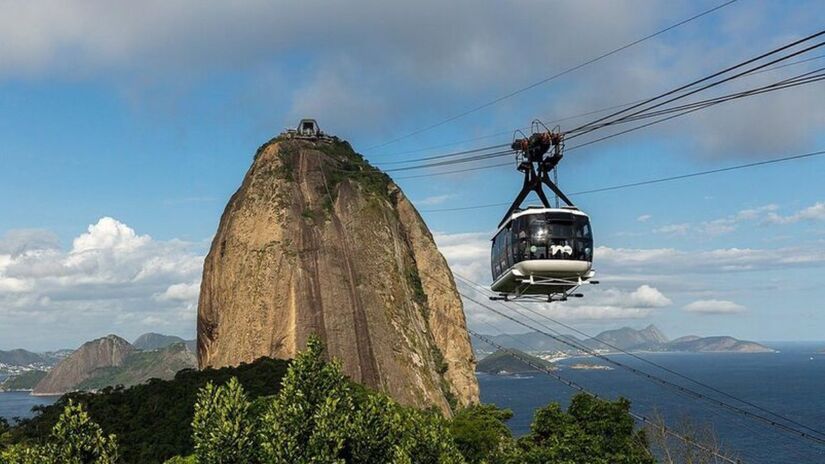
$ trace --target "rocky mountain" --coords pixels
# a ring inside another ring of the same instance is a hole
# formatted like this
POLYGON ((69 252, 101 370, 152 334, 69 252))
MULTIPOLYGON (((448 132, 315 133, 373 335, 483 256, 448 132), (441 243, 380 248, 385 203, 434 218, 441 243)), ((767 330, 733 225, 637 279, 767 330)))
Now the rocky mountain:
POLYGON ((515 349, 508 349, 507 351, 499 350, 490 355, 483 358, 478 362, 476 371, 499 375, 506 374, 520 374, 542 371, 533 366, 542 366, 546 368, 552 368, 552 364, 544 360, 515 349), (529 359, 529 363, 524 361, 529 359))
POLYGON ((79 390, 94 390, 117 385, 130 386, 143 383, 152 378, 167 380, 172 379, 179 370, 197 368, 197 360, 193 351, 182 342, 175 343, 162 348, 145 351, 138 350, 125 340, 115 335, 109 335, 86 343, 48 372, 34 385, 33 394, 40 395, 53 395, 79 390))
MULTIPOLYGON (((727 336, 702 337, 694 336, 684 336, 671 341, 655 326, 651 325, 643 329, 639 330, 626 327, 603 332, 592 338, 583 340, 570 335, 564 335, 559 337, 571 341, 573 345, 583 345, 590 349, 596 349, 608 351, 616 351, 613 347, 628 351, 672 351, 695 352, 773 352, 774 350, 758 343, 740 340, 727 336)), ((531 347, 530 352, 554 352, 577 353, 579 350, 537 332, 518 334, 485 335, 506 348, 518 348, 531 347), (543 344, 539 339, 544 339, 543 344)), ((473 339, 475 349, 481 352, 488 350, 488 345, 479 339, 473 339)))
POLYGON ((60 394, 74 390, 77 386, 90 377, 97 369, 122 365, 127 356, 133 352, 134 348, 125 340, 115 335, 108 336, 87 342, 68 357, 63 360, 50 371, 46 377, 35 386, 33 393, 39 395, 49 395, 60 394))
POLYGON ((192 369, 197 367, 197 360, 195 354, 182 343, 176 343, 160 349, 150 351, 134 352, 127 356, 121 365, 96 369, 91 376, 79 384, 75 389, 84 390, 97 390, 109 386, 122 385, 127 387, 143 383, 152 378, 167 380, 173 379, 176 373, 184 369, 192 369))
POLYGON ((263 356, 291 359, 313 333, 325 342, 329 355, 340 360, 347 375, 358 382, 386 392, 402 403, 425 407, 436 406, 448 414, 451 402, 467 404, 478 400, 478 386, 474 373, 475 361, 465 326, 462 305, 450 270, 416 209, 392 180, 372 167, 345 142, 334 138, 304 139, 283 134, 260 147, 238 191, 229 200, 205 262, 198 311, 198 356, 200 367, 236 365, 263 356))
POLYGON ((145 333, 138 337, 132 344, 132 346, 139 350, 148 351, 156 350, 165 348, 174 344, 181 343, 188 347, 191 347, 193 352, 195 351, 195 342, 192 340, 186 340, 177 336, 165 335, 157 333, 145 333))

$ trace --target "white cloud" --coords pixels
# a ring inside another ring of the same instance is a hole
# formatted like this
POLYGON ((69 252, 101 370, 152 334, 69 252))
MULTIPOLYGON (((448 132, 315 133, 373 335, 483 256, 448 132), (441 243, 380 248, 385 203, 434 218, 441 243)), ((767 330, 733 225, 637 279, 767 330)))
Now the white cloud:
POLYGON ((694 224, 690 223, 671 224, 655 228, 652 232, 677 236, 684 236, 690 233, 708 236, 716 236, 734 232, 744 222, 756 222, 764 224, 787 224, 797 222, 801 220, 810 220, 825 219, 825 203, 818 203, 791 216, 781 216, 775 212, 780 208, 775 203, 753 208, 745 209, 731 215, 694 224))
POLYGON ((771 213, 765 218, 765 222, 773 224, 790 224, 802 221, 820 221, 825 220, 825 202, 818 202, 813 205, 803 209, 791 215, 786 216, 782 216, 776 213, 771 213))
POLYGON ((442 195, 437 195, 426 197, 420 200, 413 202, 417 205, 430 206, 442 204, 454 195, 448 194, 444 194, 442 195))
POLYGON ((649 221, 652 217, 652 215, 648 214, 644 214, 637 217, 637 219, 638 222, 645 222, 649 221))
POLYGON ((698 300, 684 306, 684 311, 708 315, 736 314, 744 312, 747 309, 743 306, 731 301, 725 300, 710 299, 708 300, 698 300))
POLYGON ((125 336, 134 336, 147 329, 139 321, 163 320, 165 330, 187 336, 194 332, 194 321, 203 257, 196 245, 176 240, 160 241, 138 234, 131 228, 113 218, 103 217, 75 238, 70 249, 65 251, 55 247, 52 241, 28 241, 26 246, 13 248, 18 253, 0 252, 0 337, 4 344, 25 345, 28 332, 56 334, 54 330, 45 331, 37 324, 60 325, 62 331, 50 343, 63 343, 57 346, 72 346, 76 343, 114 330, 125 336))
POLYGON ((5 254, 15 256, 30 250, 49 250, 59 248, 59 241, 57 236, 53 233, 49 231, 40 229, 17 229, 6 232, 0 240, 0 255, 5 254))
POLYGON ((88 226, 88 231, 74 239, 72 253, 82 253, 87 251, 107 249, 127 251, 132 251, 148 243, 152 239, 148 235, 138 236, 135 231, 124 224, 110 217, 103 217, 95 224, 88 226))
POLYGON ((780 270, 790 267, 825 266, 825 249, 818 248, 792 247, 770 249, 732 248, 690 252, 670 248, 648 249, 627 249, 602 246, 596 248, 594 259, 599 266, 609 268, 613 273, 632 271, 668 275, 691 273, 707 274, 761 270, 780 270))
POLYGON ((649 308, 658 308, 668 306, 672 304, 671 300, 666 297, 657 289, 646 285, 642 285, 633 292, 629 296, 626 300, 628 305, 632 307, 649 308))
POLYGON ((192 283, 180 283, 171 285, 161 294, 157 298, 162 301, 170 301, 168 300, 176 301, 197 302, 200 291, 200 282, 194 282, 192 283))
POLYGON ((662 226, 657 228, 652 231, 658 233, 672 235, 684 235, 691 230, 691 225, 687 223, 683 223, 679 224, 671 224, 662 226))

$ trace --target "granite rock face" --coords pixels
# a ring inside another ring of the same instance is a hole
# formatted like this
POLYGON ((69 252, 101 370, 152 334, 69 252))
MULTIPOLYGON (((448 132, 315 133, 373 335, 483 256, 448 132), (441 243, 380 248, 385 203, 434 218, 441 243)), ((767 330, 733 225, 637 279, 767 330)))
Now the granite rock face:
POLYGON ((260 148, 239 190, 231 198, 223 214, 204 267, 198 311, 198 359, 201 367, 235 365, 262 357, 292 358, 314 333, 325 342, 329 356, 340 360, 346 374, 359 383, 384 391, 404 404, 423 407, 436 406, 449 415, 451 407, 478 401, 478 385, 474 374, 475 362, 467 333, 462 305, 450 271, 419 214, 397 186, 337 138, 309 140, 279 136, 260 148))
POLYGON ((33 393, 37 395, 52 395, 61 394, 75 390, 77 386, 94 375, 96 371, 105 368, 121 366, 134 349, 130 343, 122 338, 115 335, 110 335, 84 343, 79 349, 78 349, 54 367, 33 389, 33 393))

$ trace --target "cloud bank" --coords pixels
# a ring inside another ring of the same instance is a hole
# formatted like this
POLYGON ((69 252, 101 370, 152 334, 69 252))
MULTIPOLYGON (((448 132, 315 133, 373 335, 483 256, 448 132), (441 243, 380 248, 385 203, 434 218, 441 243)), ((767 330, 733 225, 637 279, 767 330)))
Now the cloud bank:
POLYGON ((33 341, 52 348, 74 346, 77 342, 114 331, 130 338, 144 331, 154 330, 191 337, 194 331, 194 323, 203 258, 195 245, 177 240, 159 241, 147 235, 141 235, 127 225, 111 217, 104 217, 74 238, 69 249, 63 250, 51 234, 38 230, 18 230, 7 233, 0 241, 0 336, 6 349, 15 346, 33 347, 33 341))

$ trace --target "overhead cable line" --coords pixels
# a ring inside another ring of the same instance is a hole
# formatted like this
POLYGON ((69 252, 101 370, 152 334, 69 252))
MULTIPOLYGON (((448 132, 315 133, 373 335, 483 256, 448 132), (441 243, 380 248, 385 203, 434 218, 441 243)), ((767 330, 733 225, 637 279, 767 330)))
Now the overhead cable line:
MULTIPOLYGON (((569 151, 577 149, 625 134, 671 120, 683 116, 687 115, 714 105, 728 100, 726 99, 718 102, 686 110, 676 114, 662 118, 615 133, 582 143, 566 149, 569 151)), ((771 90, 780 90, 789 87, 821 81, 821 77, 813 80, 803 82, 799 84, 790 85, 776 88, 771 90)), ((762 94, 766 92, 758 92, 762 94)))
MULTIPOLYGON (((738 78, 768 69, 773 65, 825 45, 824 41, 756 66, 736 74, 708 84, 697 89, 688 90, 696 85, 750 64, 825 34, 824 30, 780 47, 687 84, 654 97, 648 98, 612 114, 565 132, 567 140, 581 136, 600 128, 608 126, 653 116, 652 110, 738 78), (674 94, 678 95, 649 107, 641 109, 633 113, 609 120, 610 118, 640 107, 660 99, 674 94)), ((490 146, 409 160, 389 162, 383 164, 398 164, 457 157, 461 155, 481 152, 504 148, 508 144, 500 144, 490 146)), ((478 158, 474 156, 455 160, 455 163, 448 163, 444 162, 423 164, 422 165, 395 169, 396 170, 407 170, 474 161, 487 158, 478 158)), ((674 118, 665 119, 630 130, 621 132, 625 133, 674 118)), ((615 134, 604 138, 586 143, 587 145, 616 136, 622 134, 615 134)), ((738 99, 751 93, 738 93, 738 99)), ((715 104, 729 100, 720 98, 715 104)), ((677 111, 674 107, 670 111, 677 111)), ((504 156, 506 152, 498 154, 504 156)))
MULTIPOLYGON (((618 122, 606 122, 599 126, 594 126, 590 131, 613 124, 623 124, 663 115, 670 115, 657 120, 566 148, 567 152, 657 124, 723 103, 738 99, 813 83, 825 80, 825 74, 810 74, 825 70, 824 67, 779 82, 748 90, 672 107, 648 113, 635 115, 618 122)), ((460 164, 508 156, 514 154, 512 149, 482 152, 485 149, 474 149, 462 153, 480 153, 465 157, 384 170, 383 172, 396 172, 460 164)), ((442 155, 423 159, 437 159, 454 156, 454 155, 442 155)))
MULTIPOLYGON (((397 156, 418 153, 462 144, 512 134, 513 130, 509 129, 507 130, 485 135, 430 146, 396 153, 388 153, 370 156, 371 159, 376 156, 380 157, 397 156)), ((621 108, 643 102, 650 97, 647 97, 620 104, 613 105, 585 112, 558 118, 548 117, 549 122, 545 122, 548 126, 552 126, 562 122, 621 108)), ((747 76, 769 72, 792 66, 794 66, 825 58, 825 54, 813 57, 804 59, 793 62, 751 72, 747 76)), ((384 165, 408 163, 418 161, 436 158, 417 158, 413 159, 379 163, 384 165)), ((454 152, 442 155, 439 157, 458 156, 464 152, 454 152)), ((476 149, 481 151, 483 148, 502 147, 507 145, 497 145, 476 149)), ((519 128, 524 131, 531 129, 528 127, 519 128)))
MULTIPOLYGON (((629 107, 573 129, 568 133, 578 133, 584 131, 591 126, 644 106, 657 100, 670 96, 687 89, 758 61, 823 35, 825 35, 825 29, 818 32, 737 64, 664 93, 629 107)), ((630 115, 637 114, 668 103, 680 98, 686 97, 695 93, 767 67, 777 63, 825 45, 825 41, 777 59, 715 82, 663 102, 658 103, 652 107, 642 109, 630 115)))
MULTIPOLYGON (((627 118, 622 121, 616 123, 630 122, 651 117, 654 117, 679 111, 699 107, 704 108, 736 99, 760 94, 815 82, 822 80, 825 76, 821 71, 825 71, 825 66, 775 83, 751 89, 716 97, 649 112, 627 118)), ((610 121, 592 127, 592 130, 611 125, 610 121)))
POLYGON ((367 150, 383 147, 422 133, 426 132, 494 105, 570 73, 629 48, 667 32, 680 26, 712 13, 733 3, 738 0, 729 0, 717 6, 699 13, 676 23, 672 25, 619 47, 593 58, 514 91, 430 125, 413 131, 380 144, 369 147, 367 150))
MULTIPOLYGON (((731 171, 779 163, 796 160, 816 157, 825 155, 825 150, 811 152, 755 162, 708 170, 647 180, 592 189, 570 193, 569 196, 584 195, 636 187, 673 181, 731 171)), ((498 203, 486 204, 462 207, 420 210, 421 213, 427 213, 468 210, 504 206, 509 205, 510 201, 506 203, 498 203)))

